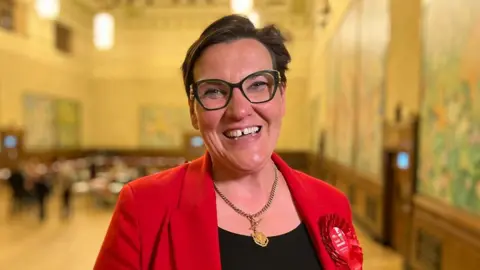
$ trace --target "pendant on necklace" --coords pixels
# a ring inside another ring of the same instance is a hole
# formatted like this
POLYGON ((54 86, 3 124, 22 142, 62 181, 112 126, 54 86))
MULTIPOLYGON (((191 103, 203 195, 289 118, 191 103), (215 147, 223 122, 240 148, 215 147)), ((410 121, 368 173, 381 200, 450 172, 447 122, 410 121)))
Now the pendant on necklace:
POLYGON ((253 239, 256 244, 262 247, 266 247, 268 245, 269 241, 268 237, 263 233, 258 231, 255 231, 251 234, 253 239))
POLYGON ((249 220, 251 224, 250 230, 252 230, 252 234, 251 235, 253 239, 256 244, 262 247, 266 247, 268 245, 269 241, 268 237, 263 233, 257 230, 257 226, 258 226, 261 220, 258 220, 258 221, 253 218, 249 218, 249 220))

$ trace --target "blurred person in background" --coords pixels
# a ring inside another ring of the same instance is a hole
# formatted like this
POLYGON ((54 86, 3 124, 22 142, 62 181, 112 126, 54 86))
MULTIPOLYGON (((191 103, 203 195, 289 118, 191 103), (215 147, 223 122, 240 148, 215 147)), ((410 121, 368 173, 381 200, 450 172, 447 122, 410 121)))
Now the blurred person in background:
POLYGON ((28 193, 25 187, 25 182, 26 182, 22 168, 23 164, 20 160, 19 162, 15 164, 8 179, 8 183, 10 187, 12 196, 11 199, 11 207, 10 211, 11 215, 15 215, 21 211, 27 199, 28 193))
POLYGON ((40 222, 46 220, 46 201, 48 196, 50 192, 51 184, 50 180, 48 176, 48 171, 47 167, 36 159, 31 159, 26 162, 25 168, 25 172, 28 189, 32 191, 35 197, 38 207, 38 214, 40 222))
POLYGON ((65 160, 61 160, 58 164, 57 181, 61 196, 61 216, 64 218, 68 218, 71 213, 71 203, 73 184, 75 183, 77 175, 76 169, 74 161, 65 160))

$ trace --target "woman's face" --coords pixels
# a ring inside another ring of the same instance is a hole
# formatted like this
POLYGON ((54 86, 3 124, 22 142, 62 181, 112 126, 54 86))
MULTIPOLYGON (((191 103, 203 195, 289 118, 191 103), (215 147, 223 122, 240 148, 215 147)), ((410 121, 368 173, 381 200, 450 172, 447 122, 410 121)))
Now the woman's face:
MULTIPOLYGON (((275 147, 280 132, 282 120, 285 112, 285 87, 280 83, 273 99, 265 103, 257 104, 250 103, 242 94, 238 88, 234 89, 229 104, 223 109, 207 111, 196 101, 190 103, 192 124, 195 128, 200 130, 208 150, 216 165, 220 164, 224 167, 242 172, 254 172, 259 170, 268 162, 275 147), (250 130, 237 137, 231 135, 238 134, 245 129, 250 130), (259 132, 242 135, 253 130, 259 132)), ((195 81, 207 79, 220 79, 232 83, 237 83, 252 73, 263 70, 271 70, 273 66, 269 51, 259 42, 253 39, 242 39, 231 42, 213 45, 205 50, 197 62, 194 69, 194 77, 195 81)))

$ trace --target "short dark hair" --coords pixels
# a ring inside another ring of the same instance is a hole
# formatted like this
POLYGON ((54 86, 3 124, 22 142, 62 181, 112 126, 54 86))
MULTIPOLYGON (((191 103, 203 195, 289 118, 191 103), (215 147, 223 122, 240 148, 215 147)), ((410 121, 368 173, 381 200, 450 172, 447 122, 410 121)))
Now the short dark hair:
POLYGON ((286 72, 291 59, 290 55, 285 45, 286 39, 275 25, 268 25, 262 28, 256 28, 252 22, 244 16, 234 14, 220 18, 207 27, 196 41, 192 44, 188 50, 182 65, 182 72, 185 89, 188 97, 190 84, 194 83, 193 72, 196 62, 206 48, 216 44, 228 42, 245 38, 252 38, 262 43, 269 51, 272 58, 273 68, 279 71, 282 84, 286 82, 286 72))

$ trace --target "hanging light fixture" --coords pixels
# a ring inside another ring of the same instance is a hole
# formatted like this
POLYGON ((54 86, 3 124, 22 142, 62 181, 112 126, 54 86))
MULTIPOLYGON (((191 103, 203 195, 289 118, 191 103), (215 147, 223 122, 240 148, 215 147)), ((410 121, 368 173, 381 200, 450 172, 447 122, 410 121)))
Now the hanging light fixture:
POLYGON ((259 27, 260 23, 260 17, 258 13, 254 10, 250 11, 247 15, 248 19, 253 23, 255 27, 259 27))
POLYGON ((60 0, 36 0, 35 5, 35 9, 39 17, 45 19, 55 19, 58 17, 60 10, 60 0))
POLYGON ((108 50, 112 48, 114 44, 115 24, 114 17, 110 13, 102 12, 95 15, 93 24, 94 30, 94 43, 95 47, 99 50, 108 50))
POLYGON ((231 5, 231 9, 233 13, 242 14, 247 14, 251 12, 253 8, 253 0, 231 0, 230 3, 231 5))

